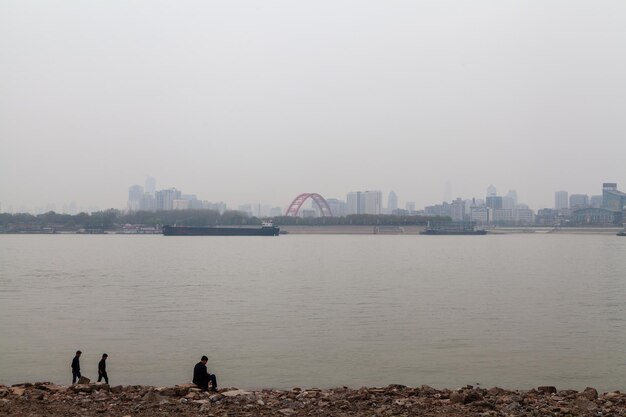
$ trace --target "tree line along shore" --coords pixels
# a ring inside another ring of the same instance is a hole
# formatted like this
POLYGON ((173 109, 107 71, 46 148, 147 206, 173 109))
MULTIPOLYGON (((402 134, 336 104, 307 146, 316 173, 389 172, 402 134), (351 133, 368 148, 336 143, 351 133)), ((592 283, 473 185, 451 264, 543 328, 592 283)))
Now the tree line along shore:
POLYGON ((62 386, 47 382, 36 382, 8 386, 0 385, 0 416, 117 416, 121 417, 174 416, 211 416, 216 417, 257 416, 368 416, 382 417, 391 416, 503 417, 560 416, 611 417, 626 416, 626 394, 616 391, 599 394, 593 387, 582 390, 558 390, 552 386, 544 386, 526 390, 509 390, 495 387, 490 389, 468 386, 458 389, 436 389, 426 385, 419 387, 392 385, 381 388, 360 388, 308 389, 294 388, 290 390, 263 389, 250 391, 234 388, 225 388, 216 393, 202 391, 190 383, 168 387, 140 386, 113 386, 97 383, 62 386))
POLYGON ((261 219, 239 211, 226 211, 222 213, 212 210, 178 210, 153 212, 143 211, 126 213, 113 209, 104 211, 71 215, 52 212, 37 215, 0 213, 0 233, 31 233, 74 232, 79 230, 100 231, 121 231, 125 225, 140 225, 150 227, 176 224, 180 226, 213 226, 217 225, 236 226, 257 226, 268 220, 279 226, 424 226, 430 221, 450 221, 448 217, 405 216, 387 215, 371 215, 363 214, 340 217, 328 217, 306 218, 283 216, 261 219))

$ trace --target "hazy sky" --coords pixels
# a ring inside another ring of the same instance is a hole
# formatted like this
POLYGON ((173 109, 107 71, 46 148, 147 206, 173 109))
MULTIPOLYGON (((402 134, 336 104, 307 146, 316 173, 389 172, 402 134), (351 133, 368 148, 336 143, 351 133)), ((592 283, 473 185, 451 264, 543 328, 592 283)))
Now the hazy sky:
POLYGON ((80 206, 125 207, 129 184, 143 184, 147 173, 157 178, 157 188, 176 187, 201 198, 233 204, 256 202, 285 206, 300 192, 318 192, 327 197, 344 198, 347 191, 368 189, 395 190, 402 204, 410 199, 420 207, 443 200, 447 182, 452 184, 452 197, 484 197, 487 185, 493 183, 501 194, 516 188, 521 199, 535 208, 554 205, 554 190, 599 194, 602 181, 614 181, 626 190, 626 1, 503 1, 417 1, 154 1, 62 1, 3 0, 0 4, 0 204, 5 208, 77 201, 80 206))

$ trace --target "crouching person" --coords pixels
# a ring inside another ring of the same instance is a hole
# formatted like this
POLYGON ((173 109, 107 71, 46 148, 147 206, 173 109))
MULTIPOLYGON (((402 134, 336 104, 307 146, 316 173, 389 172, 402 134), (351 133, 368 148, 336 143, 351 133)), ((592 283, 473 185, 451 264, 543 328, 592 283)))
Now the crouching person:
POLYGON ((208 359, 206 356, 202 356, 201 361, 195 365, 193 374, 193 378, 192 382, 205 391, 209 389, 208 385, 210 381, 212 386, 211 389, 213 391, 217 391, 216 375, 208 373, 207 366, 208 359))

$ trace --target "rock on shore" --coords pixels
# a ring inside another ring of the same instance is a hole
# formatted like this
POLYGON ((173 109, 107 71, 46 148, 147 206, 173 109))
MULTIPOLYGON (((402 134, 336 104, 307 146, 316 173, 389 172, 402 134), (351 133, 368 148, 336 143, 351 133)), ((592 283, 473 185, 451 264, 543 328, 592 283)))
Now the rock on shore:
POLYGON ((479 416, 578 416, 611 417, 626 416, 626 395, 617 391, 599 394, 593 387, 582 391, 558 390, 554 387, 544 386, 527 391, 477 388, 469 386, 456 390, 444 389, 440 390, 424 385, 418 388, 395 385, 379 388, 292 389, 287 391, 269 389, 250 391, 233 388, 223 389, 218 393, 202 392, 189 383, 172 387, 132 386, 109 386, 105 384, 78 384, 67 387, 46 382, 15 384, 10 387, 0 385, 0 416, 116 416, 120 417, 149 416, 212 416, 216 417, 253 416, 444 416, 454 417, 479 416))

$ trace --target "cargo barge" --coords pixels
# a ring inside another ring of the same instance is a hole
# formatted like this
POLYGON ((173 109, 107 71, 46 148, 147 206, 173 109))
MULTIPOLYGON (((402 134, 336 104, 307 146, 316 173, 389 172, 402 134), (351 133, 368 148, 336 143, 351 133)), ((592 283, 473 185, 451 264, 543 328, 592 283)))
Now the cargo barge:
POLYGON ((162 234, 165 236, 278 236, 280 232, 279 228, 270 223, 264 223, 261 227, 213 226, 202 227, 186 226, 174 226, 166 225, 162 227, 162 234))

